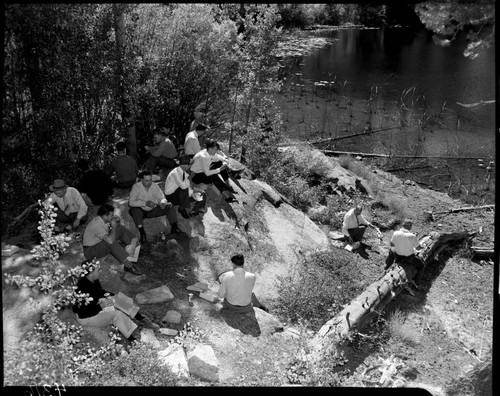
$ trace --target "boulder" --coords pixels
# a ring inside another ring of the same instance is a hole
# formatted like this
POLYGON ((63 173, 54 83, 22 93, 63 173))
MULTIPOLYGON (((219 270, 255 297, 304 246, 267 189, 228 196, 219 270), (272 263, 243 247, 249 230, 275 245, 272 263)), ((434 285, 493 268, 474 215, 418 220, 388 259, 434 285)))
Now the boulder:
POLYGON ((270 335, 284 330, 283 324, 273 315, 268 313, 263 310, 259 308, 254 308, 255 316, 260 327, 261 335, 270 335))
POLYGON ((145 328, 141 330, 140 335, 140 339, 142 343, 148 344, 155 348, 159 348, 161 347, 161 343, 160 342, 156 337, 153 330, 145 328))
POLYGON ((152 304, 162 302, 169 301, 174 299, 174 297, 167 285, 163 285, 163 286, 140 293, 135 296, 135 298, 138 304, 152 304))
POLYGON ((203 344, 187 347, 187 359, 190 375, 194 376, 202 380, 210 382, 219 382, 219 363, 211 346, 203 344))
POLYGON ((165 322, 169 323, 178 324, 181 322, 181 314, 178 312, 174 310, 168 310, 166 314, 162 321, 165 322))
POLYGON ((169 346, 165 349, 158 352, 158 358, 162 365, 166 365, 170 368, 172 372, 180 378, 189 379, 189 369, 185 351, 183 347, 179 343, 174 343, 169 346))

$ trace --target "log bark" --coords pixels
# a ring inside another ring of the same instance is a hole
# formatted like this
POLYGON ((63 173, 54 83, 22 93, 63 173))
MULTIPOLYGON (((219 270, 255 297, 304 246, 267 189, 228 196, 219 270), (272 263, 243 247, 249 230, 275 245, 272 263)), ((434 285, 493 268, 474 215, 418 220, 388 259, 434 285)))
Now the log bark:
MULTIPOLYGON (((311 342, 312 351, 311 358, 317 361, 321 359, 324 352, 331 345, 341 345, 346 342, 349 334, 356 330, 360 330, 385 308, 387 304, 395 298, 402 291, 408 288, 416 274, 416 269, 412 266, 404 264, 394 264, 386 272, 348 305, 336 316, 328 321, 319 331, 311 342)), ((440 234, 435 232, 420 239, 420 243, 423 247, 418 253, 426 267, 443 253, 449 249, 462 243, 467 239, 475 235, 464 230, 463 232, 447 233, 440 234)))
POLYGON ((422 159, 448 159, 452 160, 475 159, 480 159, 477 157, 462 157, 440 156, 427 156, 405 155, 398 155, 380 154, 374 153, 352 152, 347 151, 327 150, 318 150, 326 155, 337 156, 342 155, 346 155, 366 157, 394 158, 422 159))
POLYGON ((311 144, 317 144, 327 142, 332 142, 345 139, 357 137, 364 135, 368 135, 380 132, 396 129, 401 129, 400 125, 395 127, 391 127, 375 130, 370 130, 354 134, 343 136, 325 139, 324 139, 317 141, 309 143, 311 144))
POLYGON ((472 207, 463 207, 455 208, 444 211, 439 211, 435 212, 431 211, 424 211, 425 214, 428 220, 434 220, 434 215, 440 215, 445 214, 456 213, 464 211, 472 211, 484 209, 493 209, 495 208, 495 204, 490 204, 488 205, 484 205, 472 207))

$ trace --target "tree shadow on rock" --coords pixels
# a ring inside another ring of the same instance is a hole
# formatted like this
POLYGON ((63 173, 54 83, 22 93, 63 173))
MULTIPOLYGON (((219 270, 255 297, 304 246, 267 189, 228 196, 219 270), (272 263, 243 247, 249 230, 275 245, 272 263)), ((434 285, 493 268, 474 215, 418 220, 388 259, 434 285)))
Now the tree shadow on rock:
POLYGON ((243 334, 250 335, 257 337, 261 335, 261 330, 254 311, 253 309, 251 312, 244 313, 232 312, 227 309, 223 308, 220 310, 220 314, 226 323, 231 327, 235 329, 240 330, 243 334))

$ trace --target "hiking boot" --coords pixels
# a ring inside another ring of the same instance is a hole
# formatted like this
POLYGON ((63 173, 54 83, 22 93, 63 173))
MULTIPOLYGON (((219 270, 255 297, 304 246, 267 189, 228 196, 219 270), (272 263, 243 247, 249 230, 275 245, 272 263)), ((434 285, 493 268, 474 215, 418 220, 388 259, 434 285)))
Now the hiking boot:
POLYGON ((182 216, 183 217, 186 219, 189 219, 190 215, 187 213, 186 209, 180 209, 179 212, 182 216))
POLYGON ((232 196, 229 196, 225 198, 226 202, 231 203, 238 202, 236 198, 232 196))
POLYGON ((134 275, 143 275, 143 273, 135 266, 133 265, 129 267, 125 266, 123 271, 131 273, 134 275))

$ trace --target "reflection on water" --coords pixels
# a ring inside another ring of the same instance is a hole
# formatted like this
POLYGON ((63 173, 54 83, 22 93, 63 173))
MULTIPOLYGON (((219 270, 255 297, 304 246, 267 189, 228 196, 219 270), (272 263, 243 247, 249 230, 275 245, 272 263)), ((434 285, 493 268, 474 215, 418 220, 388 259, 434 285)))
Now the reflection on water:
POLYGON ((361 98, 368 98, 371 88, 376 86, 385 100, 396 101, 401 97, 401 93, 408 88, 415 86, 415 94, 411 97, 420 107, 432 109, 440 108, 446 102, 446 107, 455 112, 459 110, 471 125, 494 130, 495 105, 485 105, 476 107, 471 111, 460 107, 456 102, 468 104, 495 99, 495 55, 494 46, 481 52, 480 56, 473 60, 464 57, 465 37, 460 35, 449 47, 442 47, 433 43, 431 34, 424 30, 415 32, 401 28, 386 28, 384 29, 346 29, 324 33, 332 36, 338 40, 332 45, 314 52, 310 55, 298 59, 291 68, 291 73, 302 72, 304 79, 348 82, 349 94, 361 98))

